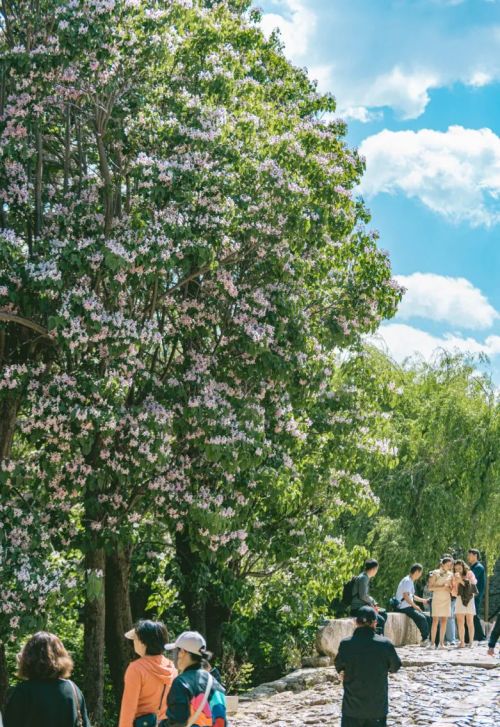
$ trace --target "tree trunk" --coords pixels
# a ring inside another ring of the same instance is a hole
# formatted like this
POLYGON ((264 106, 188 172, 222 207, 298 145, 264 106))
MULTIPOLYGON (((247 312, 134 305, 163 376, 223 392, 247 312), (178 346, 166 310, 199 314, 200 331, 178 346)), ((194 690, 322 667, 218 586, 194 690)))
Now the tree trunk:
POLYGON ((0 709, 3 709, 5 702, 6 695, 8 688, 9 684, 9 680, 5 648, 3 643, 0 643, 0 709))
POLYGON ((98 548, 87 552, 85 559, 85 564, 87 575, 87 591, 84 612, 84 692, 91 718, 97 725, 101 724, 103 715, 104 669, 105 635, 105 595, 102 586, 105 581, 105 553, 103 548, 98 548), (101 588, 95 589, 95 576, 96 572, 102 573, 101 588))
POLYGON ((133 656, 132 642, 124 638, 124 634, 132 628, 132 621, 129 592, 129 585, 132 547, 117 546, 116 551, 106 556, 106 580, 105 587, 106 609, 106 653, 112 682, 117 704, 121 701, 125 671, 133 656))
POLYGON ((223 654, 223 637, 224 627, 229 621, 231 614, 230 608, 226 605, 220 602, 216 594, 209 594, 206 606, 206 633, 207 647, 209 651, 213 652, 216 657, 221 658, 223 654))
POLYGON ((201 565, 199 557, 191 550, 190 545, 189 536, 184 533, 176 533, 176 558, 182 577, 179 592, 179 596, 186 610, 191 628, 198 631, 204 635, 206 632, 206 594, 198 585, 199 566, 201 565))
POLYGON ((5 459, 10 457, 17 419, 17 414, 19 403, 17 395, 8 397, 0 401, 0 460, 5 459))

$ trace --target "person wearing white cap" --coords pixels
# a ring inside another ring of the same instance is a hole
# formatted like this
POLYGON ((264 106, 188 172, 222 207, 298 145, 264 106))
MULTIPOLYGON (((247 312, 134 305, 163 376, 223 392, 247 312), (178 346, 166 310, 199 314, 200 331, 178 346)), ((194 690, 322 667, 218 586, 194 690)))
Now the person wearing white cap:
POLYGON ((134 642, 134 649, 139 658, 129 664, 124 679, 124 689, 121 706, 119 722, 119 727, 154 727, 166 717, 166 703, 167 695, 177 674, 174 664, 163 655, 165 641, 169 638, 166 627, 161 623, 148 620, 142 620, 137 623, 134 628, 126 633, 124 637, 134 642))
POLYGON ((209 659, 211 655, 207 652, 205 639, 200 633, 193 631, 188 631, 181 634, 174 643, 165 645, 166 651, 176 651, 176 663, 180 673, 174 681, 168 695, 166 720, 161 727, 226 727, 226 704, 224 688, 202 667, 202 659, 209 659))

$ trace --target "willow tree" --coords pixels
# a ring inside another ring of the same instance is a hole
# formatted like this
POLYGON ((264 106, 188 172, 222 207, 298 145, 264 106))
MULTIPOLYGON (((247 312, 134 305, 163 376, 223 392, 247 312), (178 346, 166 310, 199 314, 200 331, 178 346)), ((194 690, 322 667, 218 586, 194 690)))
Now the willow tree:
POLYGON ((358 361, 352 378, 364 382, 365 398, 377 403, 378 409, 386 415, 379 435, 391 441, 396 448, 391 462, 370 461, 366 474, 381 505, 373 521, 359 523, 351 535, 353 543, 363 538, 384 562, 378 578, 381 596, 390 594, 401 574, 417 559, 431 569, 445 551, 464 557, 469 547, 477 547, 494 562, 498 552, 498 482, 500 459, 499 434, 500 419, 495 387, 489 376, 480 371, 476 360, 466 356, 441 353, 430 363, 411 359, 400 367, 380 353, 372 352, 358 361))
POLYGON ((137 0, 46 1, 3 5, 0 167, 2 194, 0 298, 3 372, 10 382, 0 392, 8 423, 2 431, 4 459, 31 496, 31 504, 51 520, 54 547, 77 546, 83 552, 87 583, 85 614, 86 693, 94 717, 101 718, 105 634, 117 691, 127 658, 121 636, 130 618, 127 595, 130 552, 143 521, 171 533, 182 575, 181 592, 193 624, 209 629, 207 614, 217 613, 212 639, 216 640, 231 604, 210 591, 210 574, 243 576, 259 569, 265 532, 278 560, 290 539, 290 528, 310 534, 341 480, 345 495, 326 507, 330 519, 365 496, 360 479, 329 461, 316 488, 314 474, 321 471, 314 457, 324 433, 313 421, 326 400, 325 387, 339 351, 353 347, 395 309, 400 290, 390 279, 390 265, 367 227, 368 213, 352 193, 363 171, 362 161, 346 146, 344 122, 334 118, 334 99, 319 95, 305 73, 286 62, 276 38, 265 41, 246 0, 141 3, 137 0), (293 462, 301 442, 306 442, 315 465, 299 473, 293 462), (11 443, 20 440, 12 459, 11 443))

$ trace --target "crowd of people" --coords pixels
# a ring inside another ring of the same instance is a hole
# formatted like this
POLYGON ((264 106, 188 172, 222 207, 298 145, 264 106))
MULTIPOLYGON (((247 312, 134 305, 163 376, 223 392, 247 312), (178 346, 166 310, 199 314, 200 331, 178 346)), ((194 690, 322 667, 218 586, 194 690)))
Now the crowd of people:
MULTIPOLYGON (((225 692, 220 674, 212 666, 204 637, 197 632, 185 632, 170 644, 166 627, 161 622, 142 620, 123 636, 132 641, 137 658, 129 664, 125 676, 118 727, 227 727, 225 692)), ((335 664, 344 684, 341 727, 385 727, 388 710, 388 675, 401 668, 401 662, 392 642, 383 636, 387 615, 370 594, 370 584, 380 568, 375 559, 365 561, 364 570, 350 582, 350 609, 357 626, 352 637, 341 641, 335 664)), ((425 568, 419 563, 414 564, 400 582, 392 602, 393 608, 415 622, 421 634, 423 646, 445 648, 446 640, 451 644, 455 643, 455 619, 458 630, 457 648, 472 646, 474 640, 485 641, 485 636, 479 617, 485 586, 485 571, 476 549, 469 549, 466 562, 444 554, 437 568, 429 573, 423 595, 417 595, 415 585, 422 577, 425 568)), ((39 632, 28 640, 18 658, 18 675, 21 681, 9 692, 4 715, 4 727, 91 727, 82 691, 70 678, 74 663, 58 636, 45 632, 39 632)), ((500 634, 500 614, 489 638, 488 652, 492 657, 500 634)))
MULTIPOLYGON (((124 637, 132 641, 137 658, 130 663, 125 674, 119 721, 119 727, 226 727, 226 697, 217 670, 211 667, 204 637, 197 632, 184 632, 173 643, 169 643, 166 627, 160 622, 141 620, 124 637), (164 654, 172 654, 172 660, 164 654)), ((37 632, 25 645, 18 658, 18 675, 21 680, 8 694, 4 716, 4 727, 91 727, 83 694, 70 678, 73 668, 73 661, 59 638, 49 632, 37 632)))
MULTIPOLYGON (((486 638, 479 615, 486 585, 485 570, 478 550, 471 548, 467 555, 467 562, 461 559, 453 559, 451 555, 446 554, 441 558, 438 568, 428 573, 423 596, 417 596, 415 585, 424 575, 424 566, 418 562, 412 565, 408 574, 401 579, 391 603, 394 609, 404 614, 415 622, 422 636, 422 646, 441 648, 452 646, 459 648, 471 647, 474 641, 483 642, 486 638)), ((352 582, 350 610, 352 616, 357 616, 360 609, 366 606, 373 607, 377 615, 377 632, 383 635, 387 614, 385 610, 381 609, 370 594, 370 583, 379 570, 379 562, 373 559, 368 559, 362 572, 352 582)))
MULTIPOLYGON (((352 637, 342 640, 334 664, 343 681, 344 689, 342 708, 341 727, 386 727, 388 711, 388 675, 399 670, 402 664, 392 642, 383 636, 387 613, 381 609, 370 594, 370 583, 377 573, 380 566, 376 560, 368 559, 361 574, 352 580, 349 590, 351 613, 356 619, 356 627, 352 637)), ((407 575, 401 579, 395 595, 391 600, 392 607, 416 623, 422 638, 421 644, 425 647, 445 648, 446 640, 460 648, 472 647, 474 640, 481 642, 486 639, 479 616, 486 583, 484 566, 480 562, 478 550, 469 549, 466 562, 460 559, 454 560, 448 553, 442 557, 438 568, 429 573, 422 596, 416 594, 415 584, 423 576, 424 568, 420 563, 414 564, 407 575), (455 638, 455 624, 458 628, 458 643, 455 638)), ((495 647, 500 637, 500 612, 488 640, 488 655, 494 656, 495 647)))

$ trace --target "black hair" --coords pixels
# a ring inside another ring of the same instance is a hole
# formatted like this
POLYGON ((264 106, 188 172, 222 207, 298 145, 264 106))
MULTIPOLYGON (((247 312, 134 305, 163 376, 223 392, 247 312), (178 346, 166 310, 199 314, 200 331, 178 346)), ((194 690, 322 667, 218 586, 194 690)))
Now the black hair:
POLYGON ((365 571, 369 571, 375 568, 379 565, 378 561, 375 559, 367 559, 364 565, 364 569, 365 571))
POLYGON ((472 554, 475 555, 479 560, 480 556, 480 552, 479 550, 474 548, 470 548, 468 551, 469 554, 472 554))
POLYGON ((414 574, 416 572, 421 571, 422 573, 423 569, 423 565, 419 563, 416 563, 412 565, 410 569, 410 574, 414 574))
POLYGON ((163 623, 149 620, 140 620, 134 627, 136 633, 138 638, 146 647, 146 655, 158 655, 162 654, 164 650, 164 646, 168 641, 168 631, 163 623))
POLYGON ((446 555, 442 557, 440 561, 440 564, 443 564, 449 562, 454 562, 454 560, 451 556, 447 555, 446 555))
POLYGON ((192 663, 196 665, 199 668, 204 668, 204 661, 208 664, 213 657, 213 653, 204 649, 200 649, 200 653, 196 654, 197 653, 188 652, 190 656, 192 663))

